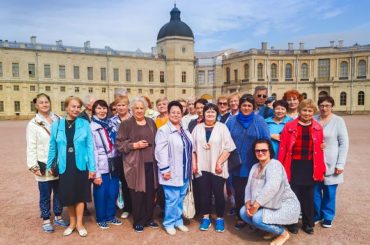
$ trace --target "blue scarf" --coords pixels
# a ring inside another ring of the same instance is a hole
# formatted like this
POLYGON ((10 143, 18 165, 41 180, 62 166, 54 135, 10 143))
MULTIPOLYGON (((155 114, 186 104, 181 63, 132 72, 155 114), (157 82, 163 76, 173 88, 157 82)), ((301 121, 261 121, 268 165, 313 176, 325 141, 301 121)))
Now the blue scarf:
POLYGON ((98 118, 98 117, 94 115, 92 118, 92 121, 102 126, 108 133, 110 141, 113 145, 115 143, 116 133, 117 133, 112 126, 113 125, 109 125, 107 118, 103 119, 103 120, 98 118))
POLYGON ((253 111, 250 115, 243 115, 240 111, 237 116, 237 119, 246 130, 249 127, 253 120, 255 116, 255 115, 253 111))

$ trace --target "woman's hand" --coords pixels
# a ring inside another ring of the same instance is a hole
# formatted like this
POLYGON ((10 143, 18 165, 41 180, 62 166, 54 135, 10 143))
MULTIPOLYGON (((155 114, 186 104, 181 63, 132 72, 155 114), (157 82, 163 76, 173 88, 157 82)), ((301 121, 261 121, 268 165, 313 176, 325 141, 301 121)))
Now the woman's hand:
POLYGON ((165 172, 167 173, 163 173, 162 176, 164 180, 168 180, 171 179, 171 172, 165 172))
POLYGON ((271 138, 277 141, 280 141, 280 134, 271 134, 271 136, 270 134, 271 138))
POLYGON ((95 177, 95 172, 89 172, 88 180, 89 179, 94 179, 95 177))
POLYGON ((100 186, 102 183, 102 178, 100 177, 96 178, 95 178, 93 182, 94 184, 100 186))
POLYGON ((216 166, 215 170, 216 174, 222 174, 223 171, 222 166, 221 164, 217 163, 216 162, 216 166))
POLYGON ((197 164, 195 163, 193 163, 192 166, 192 172, 193 174, 197 174, 198 172, 197 164))
POLYGON ((320 145, 322 150, 324 150, 326 147, 326 143, 324 142, 320 145))
POLYGON ((53 176, 54 175, 52 170, 51 169, 48 171, 51 176, 53 176))
POLYGON ((135 143, 134 144, 134 148, 137 149, 143 149, 149 146, 149 143, 145 140, 141 140, 135 143))
POLYGON ((342 169, 335 168, 335 174, 338 175, 342 174, 344 170, 342 169))

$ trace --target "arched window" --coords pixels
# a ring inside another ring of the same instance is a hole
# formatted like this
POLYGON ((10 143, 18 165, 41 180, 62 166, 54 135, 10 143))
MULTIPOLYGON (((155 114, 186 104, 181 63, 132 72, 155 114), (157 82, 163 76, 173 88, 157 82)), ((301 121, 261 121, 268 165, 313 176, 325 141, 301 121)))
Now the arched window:
POLYGON ((249 64, 245 64, 244 67, 244 79, 249 79, 249 64))
POLYGON ((258 80, 263 80, 263 64, 261 63, 259 63, 257 67, 257 76, 258 80))
POLYGON ((229 83, 230 83, 230 69, 228 66, 226 69, 226 82, 229 83))
POLYGON ((285 69, 285 78, 288 79, 292 79, 292 65, 290 64, 286 64, 285 69))
POLYGON ((347 96, 346 92, 341 92, 340 95, 340 105, 343 106, 347 105, 347 96))
POLYGON ((303 99, 307 99, 307 94, 306 93, 302 93, 303 99))
POLYGON ((330 95, 325 91, 320 91, 319 94, 319 98, 330 95))
POLYGON ((363 78, 367 77, 366 76, 366 61, 364 60, 360 60, 358 63, 358 77, 363 78))
POLYGON ((277 79, 277 66, 274 62, 272 65, 271 63, 271 79, 277 79))
POLYGON ((359 91, 358 94, 358 105, 364 105, 365 103, 365 93, 363 91, 359 91))
POLYGON ((307 79, 309 78, 308 74, 309 74, 308 64, 304 63, 301 65, 301 79, 307 79))
POLYGON ((348 63, 346 61, 342 61, 344 62, 341 62, 340 67, 340 78, 343 79, 348 79, 348 63))

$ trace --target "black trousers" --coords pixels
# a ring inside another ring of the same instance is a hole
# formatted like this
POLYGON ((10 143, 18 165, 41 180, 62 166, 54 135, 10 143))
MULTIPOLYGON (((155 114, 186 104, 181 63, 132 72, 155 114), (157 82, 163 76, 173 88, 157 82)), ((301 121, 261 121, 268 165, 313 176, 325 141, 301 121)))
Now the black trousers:
POLYGON ((155 196, 154 181, 154 168, 153 163, 145 163, 145 182, 146 192, 140 192, 130 189, 130 193, 132 202, 132 208, 133 224, 134 226, 139 225, 145 226, 146 225, 153 221, 154 201, 155 196))
POLYGON ((200 196, 199 195, 200 207, 200 214, 203 215, 210 214, 212 210, 212 193, 214 194, 215 200, 216 216, 222 218, 224 214, 225 204, 224 191, 225 179, 221 177, 215 175, 209 172, 202 171, 202 176, 198 178, 198 184, 200 196))
POLYGON ((193 194, 194 200, 194 204, 196 212, 196 215, 199 215, 200 213, 200 197, 199 182, 199 178, 195 178, 192 180, 193 194))
POLYGON ((235 206, 239 220, 242 220, 239 213, 240 209, 244 206, 245 190, 248 181, 248 177, 232 176, 232 185, 234 189, 235 193, 235 206))
POLYGON ((301 206, 302 216, 302 222, 303 226, 310 225, 308 226, 314 227, 314 202, 313 198, 314 186, 312 185, 304 186, 306 185, 297 185, 291 184, 291 187, 293 191, 297 197, 299 201, 301 206))
POLYGON ((125 212, 132 213, 132 202, 129 189, 127 183, 124 173, 124 167, 122 163, 122 156, 117 159, 121 162, 121 164, 117 166, 119 166, 119 169, 117 170, 118 174, 120 180, 122 185, 121 188, 123 196, 124 203, 124 207, 123 211, 125 212))

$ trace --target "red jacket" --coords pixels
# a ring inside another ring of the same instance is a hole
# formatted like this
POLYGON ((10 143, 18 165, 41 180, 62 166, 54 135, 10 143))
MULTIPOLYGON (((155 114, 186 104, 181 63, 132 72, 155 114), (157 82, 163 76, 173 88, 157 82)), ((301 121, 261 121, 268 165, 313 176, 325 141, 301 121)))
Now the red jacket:
MULTIPOLYGON (((293 147, 296 141, 297 134, 297 130, 298 118, 294 120, 287 123, 286 124, 281 134, 279 148, 278 156, 278 160, 282 163, 285 169, 289 182, 291 179, 291 169, 292 153, 293 147)), ((321 146, 324 141, 323 130, 320 124, 316 121, 312 120, 311 132, 313 143, 313 148, 314 152, 313 159, 313 167, 314 165, 313 178, 316 181, 324 181, 324 174, 326 170, 324 159, 324 152, 321 146)))

